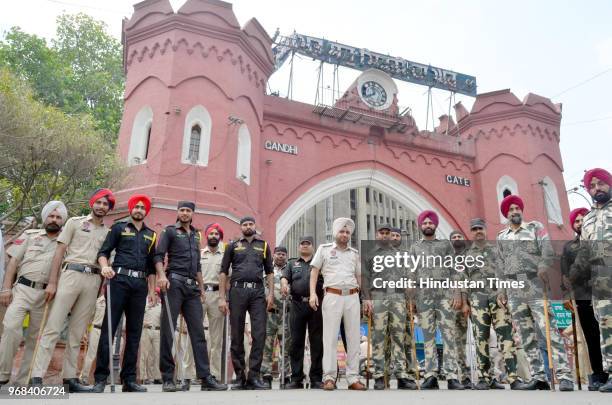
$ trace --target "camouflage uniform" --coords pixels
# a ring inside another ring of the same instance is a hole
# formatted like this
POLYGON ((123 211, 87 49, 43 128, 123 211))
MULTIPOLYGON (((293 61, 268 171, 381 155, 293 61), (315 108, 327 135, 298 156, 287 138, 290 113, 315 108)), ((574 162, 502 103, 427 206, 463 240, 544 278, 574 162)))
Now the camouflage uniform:
MULTIPOLYGON (((456 311, 454 320, 456 349, 457 363, 459 375, 459 380, 462 382, 467 379, 471 380, 471 370, 468 364, 466 353, 468 326, 467 317, 460 311, 456 311)), ((458 250, 455 249, 455 255, 465 255, 466 249, 464 248, 458 250)), ((463 294, 466 294, 464 290, 463 294)))
POLYGON ((600 327, 600 335, 602 354, 604 362, 604 372, 612 373, 612 301, 609 297, 612 290, 611 272, 612 268, 612 199, 600 207, 592 207, 591 211, 584 216, 581 237, 581 245, 576 260, 572 266, 570 273, 573 279, 590 266, 592 271, 593 308, 600 327))
MULTIPOLYGON (((374 289, 370 291, 373 306, 372 325, 372 357, 374 369, 373 378, 383 378, 385 371, 392 369, 397 379, 409 379, 406 369, 406 361, 404 347, 404 335, 406 327, 406 297, 403 289, 374 289)), ((373 255, 393 255, 398 251, 390 247, 376 246, 373 255)), ((387 268, 382 278, 388 280, 398 280, 400 275, 396 270, 387 268)), ((372 287, 372 279, 366 284, 372 287)), ((372 274, 368 272, 368 276, 372 274)))
MULTIPOLYGON (((510 290, 508 294, 508 305, 513 318, 517 323, 522 344, 530 364, 530 373, 533 379, 546 382, 546 375, 541 353, 538 346, 536 328, 538 328, 541 336, 546 336, 543 299, 543 286, 537 275, 538 269, 546 269, 551 267, 554 254, 547 231, 542 224, 536 221, 522 223, 515 232, 509 227, 502 230, 497 235, 500 258, 500 266, 498 266, 498 277, 502 279, 514 279, 525 282, 525 288, 521 290, 510 290)), ((556 374, 559 379, 571 381, 572 377, 562 339, 556 325, 556 321, 549 302, 547 310, 549 314, 552 356, 556 365, 556 374)))
MULTIPOLYGON (((444 349, 443 358, 443 369, 447 380, 458 378, 457 371, 455 331, 454 320, 457 312, 452 308, 452 300, 454 291, 437 289, 418 289, 416 302, 425 344, 425 380, 431 376, 438 377, 438 366, 435 339, 436 327, 440 329, 444 349)), ((454 256, 454 250, 448 240, 420 240, 410 247, 409 254, 413 256, 439 256, 443 258, 447 256, 454 256)), ((426 267, 422 265, 415 271, 414 276, 419 287, 419 279, 429 279, 440 280, 449 279, 454 281, 457 277, 457 273, 454 269, 445 267, 426 267)))
MULTIPOLYGON (((271 376, 272 374, 273 355, 276 341, 278 339, 279 343, 282 344, 282 317, 283 303, 280 292, 280 279, 285 266, 279 267, 274 265, 274 312, 269 312, 266 325, 266 334, 261 373, 264 377, 271 376)), ((288 379, 291 375, 290 369, 289 350, 291 346, 291 341, 289 324, 288 307, 285 319, 285 356, 284 363, 285 375, 288 379)), ((279 371, 280 369, 280 359, 279 361, 279 371)), ((281 352, 279 350, 279 358, 281 352)))
POLYGON ((508 383, 512 384, 517 378, 517 365, 516 350, 512 334, 512 323, 508 309, 497 305, 497 299, 498 291, 493 288, 488 288, 487 278, 494 278, 496 274, 496 269, 499 265, 499 260, 495 246, 488 243, 481 247, 474 242, 465 255, 475 257, 482 256, 485 265, 481 267, 476 266, 468 267, 465 272, 470 281, 484 281, 486 289, 472 289, 468 290, 471 309, 471 318, 476 342, 478 370, 478 380, 490 383, 495 376, 492 369, 490 346, 489 342, 492 326, 497 337, 499 352, 503 357, 507 372, 508 383))

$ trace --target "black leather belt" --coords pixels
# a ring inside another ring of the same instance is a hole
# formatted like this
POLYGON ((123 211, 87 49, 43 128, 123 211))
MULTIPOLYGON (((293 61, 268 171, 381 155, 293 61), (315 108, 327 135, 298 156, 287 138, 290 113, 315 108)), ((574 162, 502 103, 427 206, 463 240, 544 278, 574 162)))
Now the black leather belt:
POLYGON ((299 302, 309 302, 309 298, 311 297, 307 297, 299 296, 301 297, 296 296, 292 296, 292 300, 299 302))
POLYGON ((71 270, 89 274, 100 274, 100 269, 96 267, 89 266, 81 264, 73 263, 67 263, 65 268, 68 270, 71 270))
POLYGON ((160 330, 160 327, 158 326, 146 325, 142 326, 146 329, 153 330, 160 330))
POLYGON ((219 286, 215 284, 204 284, 204 290, 208 292, 213 291, 217 291, 219 290, 219 286))
POLYGON ((17 281, 17 283, 36 289, 40 289, 42 290, 46 289, 47 285, 46 283, 32 281, 24 277, 20 276, 17 281))
POLYGON ((101 325, 93 325, 94 328, 101 330, 101 325))
POLYGON ((118 267, 113 270, 118 274, 125 275, 131 277, 142 279, 145 279, 147 276, 146 272, 129 269, 121 267, 118 267))
POLYGON ((245 288, 256 289, 263 288, 263 283, 261 282, 248 282, 234 281, 231 285, 234 287, 241 288, 245 288))
POLYGON ((179 274, 175 273, 170 273, 169 276, 170 279, 174 279, 180 281, 189 286, 199 286, 198 282, 194 279, 190 277, 183 276, 179 274))

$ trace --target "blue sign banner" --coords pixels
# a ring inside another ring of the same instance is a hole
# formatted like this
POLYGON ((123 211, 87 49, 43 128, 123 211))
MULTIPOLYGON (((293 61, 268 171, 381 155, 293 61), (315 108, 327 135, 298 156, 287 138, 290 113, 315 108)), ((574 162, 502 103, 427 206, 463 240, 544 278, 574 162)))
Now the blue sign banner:
POLYGON ((280 37, 273 51, 277 70, 281 66, 292 52, 328 63, 352 68, 363 71, 372 68, 378 69, 385 72, 395 79, 458 93, 470 96, 476 96, 477 92, 476 77, 432 66, 409 61, 405 59, 382 54, 370 51, 364 48, 358 48, 310 36, 295 33, 288 37, 280 37))

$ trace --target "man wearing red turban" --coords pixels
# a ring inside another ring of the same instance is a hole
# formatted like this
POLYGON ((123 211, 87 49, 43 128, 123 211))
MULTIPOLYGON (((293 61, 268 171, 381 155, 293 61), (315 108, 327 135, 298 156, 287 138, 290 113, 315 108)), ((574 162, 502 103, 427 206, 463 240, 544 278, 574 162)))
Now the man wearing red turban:
POLYGON ((128 200, 128 209, 131 214, 132 211, 140 201, 143 205, 144 206, 145 216, 149 214, 151 207, 151 202, 150 198, 146 195, 142 194, 136 194, 131 196, 128 200))
POLYGON ((604 369, 609 375, 606 383, 599 388, 599 392, 612 392, 612 331, 612 303, 609 292, 609 270, 612 266, 612 258, 609 247, 600 246, 605 243, 609 246, 612 242, 612 204, 611 196, 612 176, 606 169, 596 168, 587 171, 584 177, 584 185, 594 202, 590 212, 584 216, 581 234, 581 242, 579 252, 570 272, 570 279, 576 279, 583 275, 588 274, 589 266, 597 266, 599 275, 604 273, 604 268, 608 270, 608 277, 604 276, 594 277, 590 280, 593 284, 593 309, 600 324, 601 342, 601 352, 603 357, 604 369), (593 245, 600 245, 594 250, 593 245))
MULTIPOLYGON (((530 364, 531 380, 523 385, 522 390, 550 390, 538 345, 537 332, 535 328, 539 328, 539 336, 545 336, 547 328, 543 314, 545 310, 553 314, 549 301, 546 309, 542 299, 538 292, 548 284, 548 269, 554 258, 554 253, 547 231, 543 224, 537 221, 527 222, 523 220, 524 202, 519 196, 509 195, 500 203, 500 211, 509 221, 508 226, 497 234, 500 263, 498 277, 524 281, 532 292, 530 297, 526 297, 518 291, 509 289, 508 294, 500 293, 497 302, 502 307, 508 306, 513 319, 517 323, 523 346, 530 364)), ((563 342, 556 325, 555 316, 550 318, 552 356, 556 361, 556 376, 560 380, 559 391, 573 391, 572 375, 567 358, 563 342)))

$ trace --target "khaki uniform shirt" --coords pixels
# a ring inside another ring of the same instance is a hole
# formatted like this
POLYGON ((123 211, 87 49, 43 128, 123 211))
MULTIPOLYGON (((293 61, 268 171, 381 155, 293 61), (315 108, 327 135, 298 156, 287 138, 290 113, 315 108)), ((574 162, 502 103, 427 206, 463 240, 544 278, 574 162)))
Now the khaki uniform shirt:
POLYGON ((81 217, 73 217, 67 220, 62 232, 58 238, 58 242, 68 245, 65 257, 63 262, 81 264, 93 267, 98 267, 97 258, 98 253, 105 239, 109 229, 104 225, 99 226, 94 223, 91 214, 81 217))
POLYGON ((219 285, 219 275, 221 267, 221 264, 225 250, 225 244, 220 242, 215 253, 211 251, 207 244, 205 248, 201 249, 201 263, 203 282, 204 284, 219 285))
POLYGON ((51 269, 51 264, 57 245, 57 237, 51 238, 48 237, 45 230, 28 230, 18 239, 14 243, 7 251, 8 255, 17 260, 19 267, 17 277, 24 277, 34 282, 47 283, 49 278, 49 274, 51 269))
POLYGON ((361 276, 361 269, 360 256, 357 250, 351 247, 344 249, 340 249, 335 242, 320 245, 317 250, 310 265, 319 269, 324 280, 323 287, 325 288, 329 287, 341 289, 350 289, 359 287, 359 279, 361 276))

